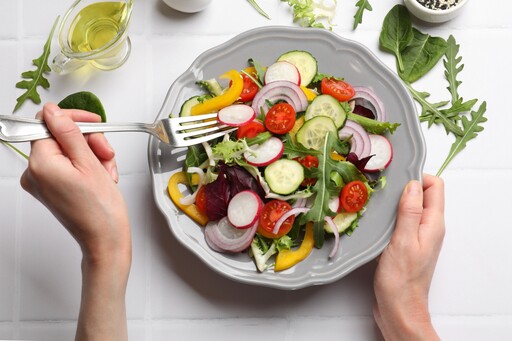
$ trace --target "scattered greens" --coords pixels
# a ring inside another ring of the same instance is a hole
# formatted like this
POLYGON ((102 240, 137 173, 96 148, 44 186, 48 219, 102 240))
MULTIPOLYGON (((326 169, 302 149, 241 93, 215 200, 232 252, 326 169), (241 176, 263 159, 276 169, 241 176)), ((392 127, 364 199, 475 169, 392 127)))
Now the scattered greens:
POLYGON ((413 97, 421 106, 421 113, 419 117, 421 122, 428 122, 429 127, 434 124, 443 125, 446 133, 454 136, 455 140, 446 159, 436 175, 440 176, 454 157, 466 147, 467 142, 475 138, 484 128, 480 125, 488 120, 484 116, 486 110, 486 101, 481 102, 478 110, 474 111, 473 108, 479 99, 472 99, 465 102, 458 92, 458 88, 461 83, 458 77, 464 66, 461 62, 463 57, 458 56, 460 46, 452 35, 446 41, 442 38, 430 36, 412 27, 410 15, 406 8, 401 5, 395 5, 385 17, 380 37, 380 47, 396 55, 398 74, 405 84, 413 97), (447 88, 452 99, 436 102, 429 102, 430 93, 416 90, 411 84, 422 77, 434 67, 443 56, 444 74, 449 84, 447 88), (471 120, 466 114, 470 112, 471 120))
POLYGON ((106 122, 106 116, 104 108, 101 102, 98 97, 94 94, 85 90, 80 92, 74 93, 68 96, 58 103, 58 106, 63 109, 79 109, 91 112, 101 116, 102 122, 106 122))
POLYGON ((373 10, 369 0, 358 0, 356 4, 357 9, 358 8, 356 13, 354 17, 354 22, 353 29, 355 30, 358 26, 358 25, 362 23, 364 11, 366 10, 371 11, 373 10))
POLYGON ((420 78, 434 67, 445 53, 447 47, 447 43, 443 38, 430 36, 429 34, 425 34, 414 28, 413 29, 413 38, 405 49, 401 53, 404 68, 400 75, 403 80, 407 82, 412 83, 420 78))
POLYGON ((13 111, 15 113, 28 98, 36 104, 41 104, 41 99, 36 87, 40 86, 47 90, 50 86, 49 81, 45 78, 45 74, 49 73, 51 70, 48 64, 48 60, 51 49, 51 41, 59 19, 59 17, 57 17, 54 23, 51 31, 44 46, 42 55, 38 58, 33 60, 33 64, 37 67, 36 70, 27 71, 22 73, 21 76, 26 79, 17 83, 16 87, 20 89, 26 89, 26 92, 17 98, 17 102, 13 111))
POLYGON ((294 22, 298 22, 301 26, 306 27, 327 28, 322 21, 326 21, 329 29, 331 28, 337 5, 337 0, 333 0, 334 4, 330 5, 326 4, 326 0, 321 0, 317 1, 311 0, 280 0, 287 3, 292 9, 294 22))
POLYGON ((270 20, 270 18, 266 12, 259 6, 255 0, 247 0, 258 12, 259 13, 266 18, 270 20))
POLYGON ((438 172, 439 176, 456 155, 466 147, 466 143, 471 140, 477 137, 478 133, 484 129, 480 124, 485 122, 488 120, 483 116, 486 111, 486 102, 484 101, 480 106, 478 110, 471 112, 471 119, 469 119, 465 116, 461 116, 462 127, 463 125, 464 132, 462 136, 457 136, 455 142, 453 143, 449 153, 445 161, 438 172))
POLYGON ((413 39, 414 34, 412 30, 412 25, 410 16, 406 8, 401 5, 395 5, 385 17, 379 40, 380 40, 380 46, 384 49, 394 54, 397 59, 399 73, 402 73, 405 69, 401 52, 407 48, 413 39))

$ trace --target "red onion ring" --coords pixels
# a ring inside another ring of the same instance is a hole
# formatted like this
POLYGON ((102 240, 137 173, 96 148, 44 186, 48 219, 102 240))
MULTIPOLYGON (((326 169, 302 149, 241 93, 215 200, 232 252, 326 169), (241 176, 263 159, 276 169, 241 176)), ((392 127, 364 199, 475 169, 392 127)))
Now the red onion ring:
POLYGON ((355 122, 347 119, 345 125, 338 133, 339 139, 345 139, 351 137, 350 141, 351 147, 350 153, 351 152, 355 153, 360 160, 361 159, 370 155, 371 149, 371 143, 369 135, 362 126, 355 122))
POLYGON ((354 86, 355 94, 352 99, 354 101, 355 105, 359 105, 364 107, 370 110, 374 113, 376 120, 381 121, 387 121, 387 116, 382 102, 380 99, 370 88, 361 86, 354 86))
POLYGON ((280 217, 276 223, 272 232, 276 236, 279 231, 281 226, 287 218, 288 218, 293 215, 296 216, 301 213, 305 213, 309 211, 311 209, 307 208, 297 207, 286 212, 280 217))
POLYGON ((336 225, 331 217, 327 216, 324 219, 330 226, 333 230, 335 239, 333 248, 330 253, 328 258, 332 258, 337 254, 340 244, 340 239, 337 225, 336 225))

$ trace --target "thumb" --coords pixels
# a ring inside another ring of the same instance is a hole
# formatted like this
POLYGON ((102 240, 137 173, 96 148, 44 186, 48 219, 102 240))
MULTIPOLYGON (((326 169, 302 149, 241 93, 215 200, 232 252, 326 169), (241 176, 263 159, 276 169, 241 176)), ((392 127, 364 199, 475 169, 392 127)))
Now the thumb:
POLYGON ((85 138, 78 127, 73 120, 69 117, 55 104, 49 103, 43 107, 43 118, 48 128, 57 142, 58 142, 63 151, 70 159, 75 161, 90 157, 92 153, 85 138))
POLYGON ((399 239, 404 238, 405 241, 417 240, 418 232, 423 212, 423 190, 421 184, 417 181, 410 181, 405 188, 400 200, 399 204, 397 222, 395 230, 395 234, 399 239))

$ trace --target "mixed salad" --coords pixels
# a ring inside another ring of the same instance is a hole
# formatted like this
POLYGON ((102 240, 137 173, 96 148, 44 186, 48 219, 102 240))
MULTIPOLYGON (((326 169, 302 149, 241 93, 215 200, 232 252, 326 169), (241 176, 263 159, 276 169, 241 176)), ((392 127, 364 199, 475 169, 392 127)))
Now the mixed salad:
POLYGON ((219 77, 230 81, 224 86, 215 78, 196 82, 207 92, 187 99, 181 107, 180 117, 217 112, 219 121, 226 125, 239 127, 236 131, 212 142, 189 147, 183 170, 172 175, 168 185, 168 192, 175 205, 203 227, 207 244, 216 252, 235 253, 246 251, 253 258, 259 271, 288 269, 306 258, 314 247, 321 248, 327 238, 333 239, 329 257, 339 254, 340 234, 350 235, 356 228, 372 194, 385 186, 385 177, 382 172, 392 162, 393 148, 386 135, 395 131, 399 124, 387 122, 385 109, 379 97, 368 87, 351 85, 338 76, 319 73, 317 61, 310 52, 297 50, 284 53, 272 65, 263 65, 255 59, 249 59, 247 68, 240 71, 230 70, 219 77), (191 195, 183 196, 180 184, 188 185, 191 195))

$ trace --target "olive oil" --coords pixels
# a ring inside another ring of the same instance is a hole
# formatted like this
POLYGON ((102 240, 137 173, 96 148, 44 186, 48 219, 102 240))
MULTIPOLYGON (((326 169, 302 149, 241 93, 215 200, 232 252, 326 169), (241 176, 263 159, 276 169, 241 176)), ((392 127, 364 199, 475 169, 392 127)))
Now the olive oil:
POLYGON ((122 27, 126 22, 128 15, 127 7, 125 2, 97 2, 85 7, 76 15, 71 24, 68 39, 69 45, 74 52, 80 53, 100 49, 115 38, 122 27))

